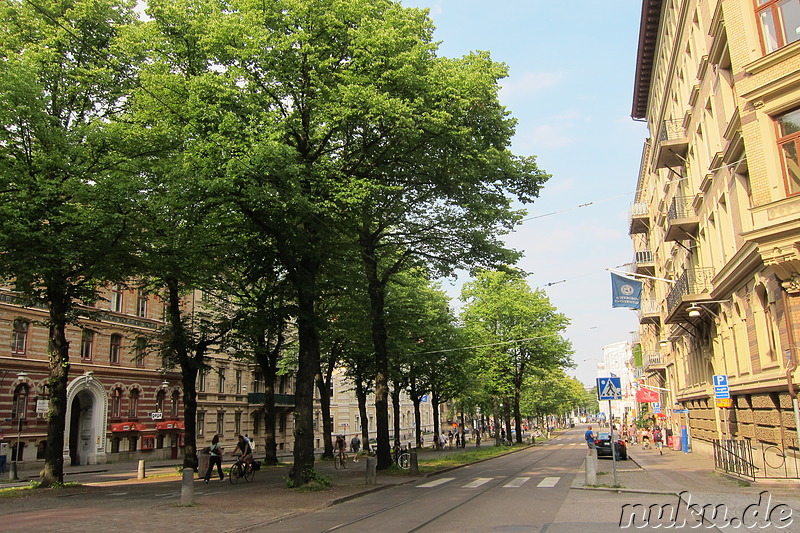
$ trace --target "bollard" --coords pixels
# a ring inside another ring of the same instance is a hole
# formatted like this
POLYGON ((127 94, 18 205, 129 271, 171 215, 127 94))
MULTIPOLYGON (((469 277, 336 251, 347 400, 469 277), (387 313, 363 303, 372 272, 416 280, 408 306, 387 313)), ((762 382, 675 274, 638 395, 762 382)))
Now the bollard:
POLYGON ((590 486, 597 485, 597 469, 598 465, 597 450, 592 448, 590 455, 587 455, 585 461, 585 485, 590 486))
POLYGON ((145 461, 146 460, 139 460, 138 465, 138 474, 137 479, 141 480, 146 478, 145 461))
POLYGON ((418 456, 416 452, 411 452, 410 455, 410 468, 409 470, 411 475, 416 475, 419 473, 418 460, 418 456))
POLYGON ((376 472, 377 464, 377 458, 373 456, 367 456, 366 465, 366 485, 373 485, 377 484, 377 476, 376 472))
POLYGON ((184 468, 182 472, 181 501, 181 505, 191 505, 195 502, 193 500, 194 490, 194 470, 190 468, 184 468))
POLYGON ((12 462, 9 466, 9 480, 12 481, 16 481, 19 479, 17 473, 17 466, 16 462, 12 462))

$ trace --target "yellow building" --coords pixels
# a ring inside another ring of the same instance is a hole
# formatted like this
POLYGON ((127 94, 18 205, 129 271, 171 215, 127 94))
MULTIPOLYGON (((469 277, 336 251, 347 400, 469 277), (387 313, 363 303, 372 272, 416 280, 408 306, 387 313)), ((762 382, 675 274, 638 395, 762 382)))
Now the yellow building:
POLYGON ((767 464, 754 464, 757 476, 774 476, 770 464, 784 468, 792 478, 798 475, 793 457, 797 450, 796 418, 787 379, 800 356, 795 344, 800 336, 800 35, 800 0, 643 0, 632 117, 647 122, 651 137, 645 141, 629 229, 634 243, 636 272, 645 277, 640 315, 643 368, 646 382, 660 388, 667 426, 677 433, 687 422, 693 451, 711 452, 713 441, 749 439, 754 456, 768 457, 767 464), (731 408, 716 406, 714 375, 727 375, 731 408), (673 414, 675 407, 688 409, 688 414, 673 414), (776 449, 778 462, 768 459, 776 449))

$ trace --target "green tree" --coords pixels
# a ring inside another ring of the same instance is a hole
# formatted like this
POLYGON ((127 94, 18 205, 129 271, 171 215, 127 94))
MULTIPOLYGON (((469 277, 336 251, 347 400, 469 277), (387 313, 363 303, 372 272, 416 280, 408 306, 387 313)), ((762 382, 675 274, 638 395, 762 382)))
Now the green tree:
POLYGON ((124 280, 131 272, 130 226, 128 219, 135 190, 131 185, 129 159, 121 147, 125 141, 117 122, 124 109, 132 82, 131 69, 120 58, 115 42, 120 26, 133 22, 132 2, 97 0, 46 1, 35 3, 4 0, 0 6, 4 29, 0 43, 0 191, 0 273, 29 303, 45 301, 48 307, 50 404, 44 467, 41 473, 43 487, 63 482, 63 459, 67 388, 70 365, 69 347, 64 329, 85 312, 78 303, 94 304, 98 289, 110 280, 124 280))
MULTIPOLYGON (((465 303, 461 316, 467 330, 473 338, 488 346, 480 355, 482 365, 492 376, 491 385, 504 401, 506 425, 509 426, 509 417, 513 414, 517 428, 522 427, 522 414, 520 410, 520 402, 525 379, 536 371, 560 368, 570 365, 571 344, 560 335, 569 322, 565 315, 558 313, 550 303, 543 291, 530 289, 520 273, 483 271, 478 274, 475 280, 464 285, 461 298, 465 303)), ((522 442, 521 431, 517 431, 517 442, 522 442)))

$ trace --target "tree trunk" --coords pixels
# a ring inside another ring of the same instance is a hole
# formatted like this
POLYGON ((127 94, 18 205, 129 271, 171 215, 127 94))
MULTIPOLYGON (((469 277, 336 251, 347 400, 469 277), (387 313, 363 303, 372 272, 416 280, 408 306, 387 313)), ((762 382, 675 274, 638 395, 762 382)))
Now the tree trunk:
POLYGON ((414 407, 414 441, 417 448, 422 448, 422 443, 421 414, 420 407, 420 396, 417 391, 415 382, 412 375, 410 390, 410 394, 414 407))
POLYGON ((495 439, 495 446, 501 446, 501 433, 502 419, 497 398, 497 396, 493 396, 493 416, 495 439))
POLYGON ((363 382, 362 378, 356 378, 355 385, 355 390, 358 403, 358 407, 361 423, 362 442, 364 451, 369 452, 371 448, 369 441, 369 424, 366 401, 367 394, 363 382))
POLYGON ((330 415, 330 408, 331 402, 329 385, 327 384, 320 370, 316 375, 316 385, 320 395, 320 402, 323 431, 323 441, 324 445, 323 458, 333 459, 334 455, 332 436, 333 436, 333 424, 330 415))
POLYGON ((266 454, 265 461, 267 465, 274 465, 278 464, 276 431, 276 424, 277 410, 275 406, 275 374, 268 380, 265 372, 265 396, 264 413, 265 435, 265 452, 266 454))
POLYGON ((371 310, 371 325, 373 345, 376 365, 375 390, 377 457, 377 468, 381 470, 390 468, 392 463, 389 436, 388 405, 389 389, 388 385, 389 375, 389 362, 387 346, 387 334, 385 320, 385 284, 379 279, 377 258, 374 249, 362 242, 362 255, 368 286, 371 310))
POLYGON ((508 398, 506 397, 503 404, 503 415, 505 423, 507 440, 510 442, 512 441, 511 426, 511 414, 510 416, 511 410, 508 398))
POLYGON ((522 444, 523 440, 522 435, 522 418, 520 408, 520 394, 518 390, 514 394, 513 406, 513 410, 515 423, 517 429, 516 440, 517 443, 522 444))
MULTIPOLYGON (((433 411, 434 431, 434 435, 438 437, 440 429, 439 404, 438 397, 435 393, 431 393, 431 402, 433 411)), ((433 446, 436 447, 436 445, 433 446)))
POLYGON ((296 375, 294 445, 293 456, 294 462, 290 477, 295 486, 303 486, 310 478, 314 469, 315 459, 313 418, 314 414, 314 401, 313 397, 315 376, 319 369, 320 345, 316 321, 316 268, 312 260, 293 271, 292 280, 297 294, 298 316, 297 320, 299 345, 298 364, 296 375))
POLYGON ((392 392, 392 404, 394 420, 394 441, 393 445, 395 446, 399 444, 401 439, 401 421, 400 398, 400 386, 395 381, 392 392))
POLYGON ((48 304, 51 323, 49 329, 49 368, 48 383, 50 388, 49 411, 47 417, 47 444, 45 452, 45 464, 40 473, 42 487, 50 487, 57 483, 63 483, 64 477, 64 436, 66 423, 67 401, 67 387, 70 364, 69 357, 69 343, 66 337, 66 320, 67 314, 72 304, 65 291, 52 290, 48 289, 48 304))

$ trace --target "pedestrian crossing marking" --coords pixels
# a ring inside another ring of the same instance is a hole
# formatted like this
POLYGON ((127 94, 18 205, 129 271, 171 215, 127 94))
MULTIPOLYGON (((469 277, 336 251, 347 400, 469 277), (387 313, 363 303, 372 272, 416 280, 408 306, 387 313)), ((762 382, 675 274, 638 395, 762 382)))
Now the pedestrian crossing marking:
POLYGON ((529 477, 519 477, 509 482, 502 487, 506 488, 517 488, 521 486, 527 481, 531 478, 529 477))
POLYGON ((463 486, 463 488, 476 488, 492 480, 494 478, 478 478, 468 484, 463 486))
POLYGON ((546 477, 536 486, 539 488, 551 488, 555 486, 560 479, 560 477, 546 477))
POLYGON ((429 488, 438 486, 453 480, 456 478, 448 477, 450 478, 441 478, 416 486, 419 488, 429 488))

